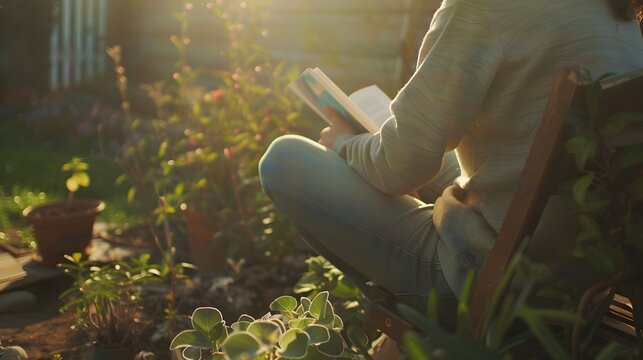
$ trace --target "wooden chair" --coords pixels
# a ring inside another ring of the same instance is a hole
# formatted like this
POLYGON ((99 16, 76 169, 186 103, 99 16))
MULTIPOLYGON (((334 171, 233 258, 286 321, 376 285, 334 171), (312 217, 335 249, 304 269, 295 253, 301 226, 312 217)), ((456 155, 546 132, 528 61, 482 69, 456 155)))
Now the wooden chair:
MULTIPOLYGON (((570 108, 584 107, 586 93, 592 82, 587 72, 575 67, 561 72, 558 76, 538 129, 517 189, 495 243, 477 280, 470 302, 470 309, 472 329, 469 337, 476 337, 481 329, 486 313, 495 310, 490 308, 492 298, 498 290, 499 284, 512 258, 520 247, 525 236, 533 232, 540 218, 548 198, 557 184, 552 184, 555 180, 556 163, 566 157, 563 144, 568 132, 567 125, 563 120, 563 113, 570 108)), ((625 111, 643 111, 643 69, 623 75, 610 77, 599 82, 602 89, 601 106, 609 113, 625 111)), ((395 296, 378 286, 371 286, 365 295, 373 301, 369 313, 370 321, 379 329, 395 340, 401 341, 404 331, 417 331, 409 322, 399 315, 395 309, 398 301, 395 296)), ((602 334, 609 338, 620 340, 624 343, 635 341, 635 331, 631 306, 625 298, 616 295, 604 324, 602 334)), ((636 143, 643 143, 643 132, 632 139, 636 143)))

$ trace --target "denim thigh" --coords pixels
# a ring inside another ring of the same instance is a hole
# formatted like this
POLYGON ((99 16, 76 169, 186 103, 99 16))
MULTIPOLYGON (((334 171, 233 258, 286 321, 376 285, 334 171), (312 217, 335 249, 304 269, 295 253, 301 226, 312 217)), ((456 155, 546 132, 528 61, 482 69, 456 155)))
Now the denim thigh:
POLYGON ((437 260, 436 249, 439 238, 432 221, 433 205, 424 203, 410 196, 390 196, 376 190, 334 152, 304 137, 289 135, 278 138, 273 142, 261 160, 259 166, 261 181, 265 192, 275 203, 279 210, 285 213, 303 233, 309 245, 352 277, 373 281, 401 297, 425 297, 434 287, 441 297, 453 297, 437 260))

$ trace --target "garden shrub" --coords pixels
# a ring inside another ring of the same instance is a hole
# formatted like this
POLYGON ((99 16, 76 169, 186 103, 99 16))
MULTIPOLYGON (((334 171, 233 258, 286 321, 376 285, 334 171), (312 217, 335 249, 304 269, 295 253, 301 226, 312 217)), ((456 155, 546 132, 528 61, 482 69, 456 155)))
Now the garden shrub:
POLYGON ((293 248, 294 229, 275 210, 270 200, 263 194, 258 177, 257 163, 272 140, 282 134, 303 128, 299 115, 302 106, 287 89, 287 84, 299 73, 283 64, 273 64, 256 41, 263 33, 255 2, 229 0, 203 4, 185 2, 181 11, 176 12, 174 16, 180 24, 181 32, 169 39, 179 52, 172 74, 165 79, 144 87, 155 106, 155 116, 150 120, 134 117, 127 96, 127 81, 119 47, 110 48, 109 53, 114 61, 118 87, 123 97, 122 107, 126 114, 126 136, 121 153, 115 157, 125 172, 117 181, 130 183, 129 200, 137 198, 149 205, 160 224, 166 215, 173 218, 180 210, 191 209, 204 210, 216 214, 224 228, 222 234, 229 244, 228 249, 232 255, 248 257, 266 255, 279 257, 293 248), (231 45, 226 54, 230 67, 222 70, 198 69, 189 66, 186 53, 190 43, 188 12, 207 11, 213 14, 212 20, 222 22, 227 30, 231 45), (157 197, 164 197, 161 209, 157 197))
POLYGON ((144 254, 137 258, 133 258, 128 261, 121 261, 114 264, 97 264, 83 258, 80 253, 64 256, 70 262, 57 265, 74 279, 69 288, 60 295, 60 299, 64 301, 64 305, 60 309, 61 313, 70 310, 74 311, 76 323, 74 326, 87 332, 92 340, 99 346, 105 348, 123 347, 132 344, 144 329, 140 311, 141 286, 147 282, 162 281, 162 274, 159 266, 149 263, 150 255, 144 254))

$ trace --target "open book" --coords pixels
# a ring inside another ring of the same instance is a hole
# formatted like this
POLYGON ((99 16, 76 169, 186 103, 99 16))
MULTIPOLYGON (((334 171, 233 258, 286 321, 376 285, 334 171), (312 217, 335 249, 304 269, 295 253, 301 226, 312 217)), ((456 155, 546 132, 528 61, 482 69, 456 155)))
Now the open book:
POLYGON ((378 87, 373 85, 360 89, 348 96, 318 68, 312 69, 308 68, 298 78, 289 85, 290 89, 298 95, 309 107, 330 124, 330 120, 324 112, 324 108, 329 106, 349 121, 350 125, 358 132, 367 132, 374 133, 378 131, 382 125, 391 115, 389 107, 392 100, 378 87))

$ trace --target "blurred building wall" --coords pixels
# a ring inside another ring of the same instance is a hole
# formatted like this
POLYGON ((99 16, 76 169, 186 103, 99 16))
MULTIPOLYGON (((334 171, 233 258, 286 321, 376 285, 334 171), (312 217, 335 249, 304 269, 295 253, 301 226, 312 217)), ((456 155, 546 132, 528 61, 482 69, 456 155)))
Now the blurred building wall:
MULTIPOLYGON (((433 13, 439 5, 439 0, 395 0, 271 0, 265 8, 267 35, 263 44, 271 56, 277 60, 285 60, 301 68, 318 66, 328 73, 342 88, 351 91, 361 86, 374 83, 391 93, 398 89, 401 81, 409 76, 407 66, 413 66, 419 41, 428 27, 433 13), (413 38, 412 44, 405 46, 403 41, 405 37, 413 38)), ((178 26, 170 14, 181 6, 181 2, 174 0, 141 0, 139 42, 136 51, 140 80, 149 81, 167 75, 176 57, 176 51, 167 39, 173 34, 177 34, 178 26)), ((220 54, 229 44, 225 32, 214 16, 204 9, 204 3, 195 1, 194 8, 190 13, 190 38, 189 61, 195 65, 209 67, 225 66, 225 58, 220 54)))

